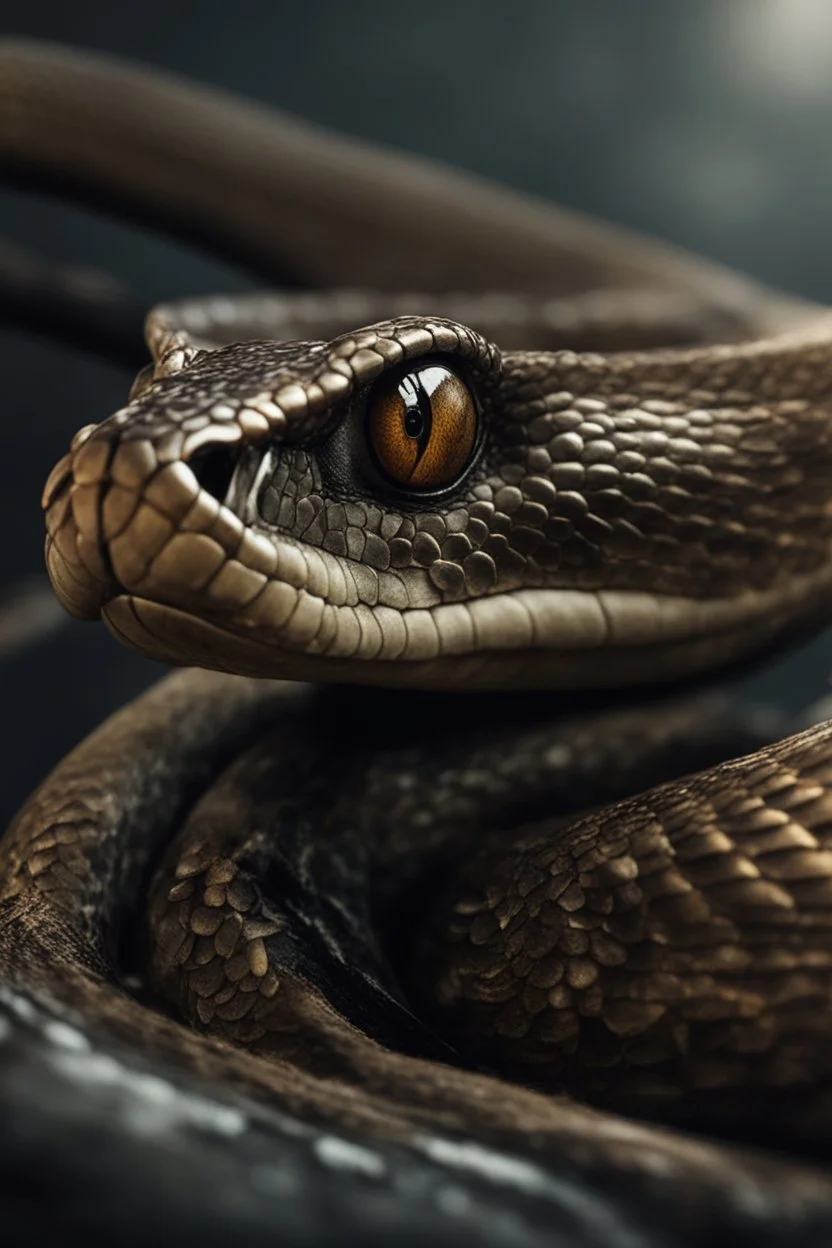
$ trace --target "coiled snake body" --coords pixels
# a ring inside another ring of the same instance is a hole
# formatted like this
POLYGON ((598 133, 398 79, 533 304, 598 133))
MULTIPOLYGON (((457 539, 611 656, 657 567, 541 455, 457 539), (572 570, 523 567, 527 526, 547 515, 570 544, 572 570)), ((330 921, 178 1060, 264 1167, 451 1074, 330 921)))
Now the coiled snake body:
POLYGON ((110 1156, 59 1161, 95 1202, 108 1175, 139 1233, 165 1225, 202 1242, 265 1242, 285 1232, 303 1242, 414 1242, 452 1233, 457 1243, 682 1244, 729 1232, 734 1243, 815 1242, 832 1227, 832 1189, 820 1162, 829 1133, 832 1011, 832 748, 826 724, 728 763, 750 738, 714 694, 661 702, 648 690, 750 658, 822 624, 832 597, 832 316, 694 260, 429 168, 349 145, 153 75, 55 50, 6 43, 0 51, 0 140, 7 169, 128 202, 131 210, 310 284, 368 285, 376 292, 226 297, 155 309, 146 333, 153 358, 121 412, 80 432, 46 485, 47 567, 62 603, 155 658, 205 669, 171 675, 76 749, 34 795, 0 845, 0 985, 9 1020, 29 1036, 4 1095, 46 1149, 80 1116, 110 1156), (35 1075, 55 1094, 23 1106, 35 1075), (346 686, 317 691, 262 676, 346 686), (749 1138, 770 1152, 692 1131, 749 1138))

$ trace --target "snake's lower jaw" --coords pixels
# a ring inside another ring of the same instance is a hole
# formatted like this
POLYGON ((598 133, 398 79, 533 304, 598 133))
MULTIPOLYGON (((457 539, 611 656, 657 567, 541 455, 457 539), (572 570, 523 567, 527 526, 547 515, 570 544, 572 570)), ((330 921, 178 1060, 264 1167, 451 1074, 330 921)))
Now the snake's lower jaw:
MULTIPOLYGON (((740 659, 754 649, 746 630, 737 627, 716 638, 691 638, 659 646, 601 647, 590 649, 494 650, 416 660, 391 662, 382 658, 364 660, 311 653, 288 643, 287 638, 262 636, 252 627, 232 627, 220 619, 208 619, 176 606, 122 592, 101 607, 101 617, 117 640, 148 657, 173 666, 193 666, 266 678, 432 690, 495 691, 509 689, 542 690, 579 690, 619 688, 679 679, 710 671, 740 659)), ((753 636, 757 649, 810 626, 802 615, 799 623, 773 619, 767 631, 758 626, 753 636)))
POLYGON ((722 600, 655 599, 643 594, 544 587, 493 594, 472 601, 398 611, 361 602, 333 602, 320 592, 325 553, 276 536, 272 541, 246 527, 227 509, 211 503, 195 488, 190 513, 174 523, 145 496, 118 497, 104 474, 97 481, 71 478, 67 459, 53 473, 44 496, 47 523, 46 564, 61 605, 76 617, 103 620, 116 637, 131 648, 162 662, 280 678, 442 689, 558 688, 563 689, 609 688, 674 679, 714 669, 824 622, 832 593, 832 568, 824 568, 781 589, 745 594, 722 600), (123 504, 128 521, 108 537, 102 519, 115 500, 123 504))
MULTIPOLYGON (((475 654, 409 661, 361 660, 310 653, 290 645, 281 637, 263 638, 253 627, 232 629, 220 620, 202 618, 178 607, 130 594, 119 594, 102 608, 101 617, 116 639, 147 657, 176 666, 195 666, 244 675, 282 679, 439 690, 454 688, 483 691, 510 688, 538 688, 541 671, 552 658, 541 654, 539 662, 530 663, 527 651, 475 654)), ((569 667, 573 656, 558 656, 563 669, 558 686, 569 687, 569 667)), ((582 688, 587 682, 585 676, 574 682, 582 688)))

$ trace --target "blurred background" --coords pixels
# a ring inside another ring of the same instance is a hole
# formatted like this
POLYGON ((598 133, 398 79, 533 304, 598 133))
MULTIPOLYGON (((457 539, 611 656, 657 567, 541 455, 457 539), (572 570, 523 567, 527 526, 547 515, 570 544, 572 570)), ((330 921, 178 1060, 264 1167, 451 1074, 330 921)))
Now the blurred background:
MULTIPOLYGON (((192 0, 146 0, 133 6, 110 0, 5 0, 2 31, 118 53, 256 98, 322 125, 439 159, 515 187, 673 241, 800 294, 832 303, 832 5, 826 0, 470 0, 423 0, 405 7, 386 0, 317 1, 238 0, 232 5, 192 0)), ((131 378, 114 367, 19 332, 0 330, 1 398, 0 583, 7 588, 41 572, 43 529, 38 499, 46 475, 79 425, 102 419, 123 403, 131 378)), ((125 653, 100 626, 65 622, 0 667, 0 826, 58 758, 99 720, 162 673, 158 666, 125 653)), ((251 288, 251 279, 185 249, 67 205, 0 191, 0 238, 16 239, 50 260, 86 264, 114 273, 145 302, 203 292, 251 288)), ((832 638, 825 636, 743 684, 744 694, 795 709, 828 691, 832 638)))

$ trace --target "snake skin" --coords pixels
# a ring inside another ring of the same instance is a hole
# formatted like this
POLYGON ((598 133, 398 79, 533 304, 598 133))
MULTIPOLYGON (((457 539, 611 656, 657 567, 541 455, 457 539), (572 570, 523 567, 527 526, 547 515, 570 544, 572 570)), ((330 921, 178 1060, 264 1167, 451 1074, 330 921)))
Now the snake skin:
MULTIPOLYGON (((646 686, 703 675, 797 637, 826 621, 832 589, 829 484, 831 316, 644 242, 627 246, 600 228, 311 134, 136 71, 8 43, 0 52, 3 159, 15 170, 65 176, 180 220, 260 257, 265 273, 282 259, 353 285, 359 263, 381 287, 424 281, 423 293, 227 297, 158 308, 147 321, 151 359, 122 411, 80 432, 46 484, 47 566, 62 603, 154 658, 237 674, 185 673, 169 678, 76 749, 32 798, 0 844, 0 1003, 40 1037, 32 1052, 93 1054, 93 1068, 52 1064, 67 1080, 117 1078, 149 1061, 157 1105, 198 1089, 248 1147, 255 1122, 275 1160, 301 1135, 318 1158, 398 1193, 400 1213, 443 1172, 426 1235, 460 1229, 459 1240, 606 1245, 696 1244, 718 1231, 737 1244, 816 1243, 832 1228, 832 1184, 818 1162, 760 1152, 760 1145, 823 1157, 828 1143, 832 982, 829 726, 820 727, 725 764, 750 743, 718 699, 573 710, 564 691, 646 686), (362 439, 372 384, 393 367, 439 357, 470 387, 482 427, 474 459, 460 481, 438 495, 406 496, 375 476, 362 439), (385 195, 397 261, 386 244, 333 251, 310 207, 317 176, 340 169, 341 230, 355 224, 360 193, 385 195), (194 176, 171 189, 178 154, 215 119, 217 151, 194 146, 194 176), (479 290, 486 254, 506 296, 439 295, 440 281, 479 290), (391 688, 324 694, 247 675, 391 688), (118 161, 117 141, 139 132, 153 162, 118 161), (234 205, 211 182, 224 159, 242 180, 234 205), (742 1146, 634 1121, 628 1114, 745 1140, 742 1146), (253 166, 279 152, 281 183, 253 166), (516 254, 493 243, 509 225, 516 231, 516 254), (504 1221, 485 1228, 475 1211, 494 1207, 504 1221), (264 228, 262 203, 275 200, 279 215, 264 228)), ((116 1145, 137 1127, 110 1125, 116 1145)))

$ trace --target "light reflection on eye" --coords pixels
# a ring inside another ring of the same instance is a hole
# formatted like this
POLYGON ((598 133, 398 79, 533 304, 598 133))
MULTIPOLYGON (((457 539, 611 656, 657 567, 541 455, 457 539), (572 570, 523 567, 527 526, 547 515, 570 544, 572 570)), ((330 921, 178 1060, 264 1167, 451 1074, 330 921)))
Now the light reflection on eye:
POLYGON ((447 365, 433 361, 408 366, 406 371, 382 377, 370 393, 367 406, 367 435, 371 449, 383 473, 395 484, 414 490, 434 490, 450 484, 460 475, 469 461, 477 440, 477 411, 470 389, 447 365))

